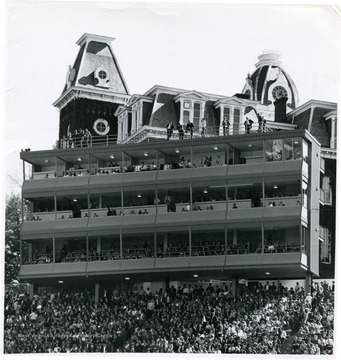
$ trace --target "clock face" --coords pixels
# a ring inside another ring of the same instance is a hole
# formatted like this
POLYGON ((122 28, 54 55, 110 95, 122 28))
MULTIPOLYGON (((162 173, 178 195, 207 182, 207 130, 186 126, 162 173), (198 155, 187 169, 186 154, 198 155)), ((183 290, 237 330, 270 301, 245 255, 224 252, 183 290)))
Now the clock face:
POLYGON ((272 95, 274 99, 278 99, 283 97, 287 97, 288 96, 287 92, 285 88, 281 86, 277 86, 273 88, 272 95))

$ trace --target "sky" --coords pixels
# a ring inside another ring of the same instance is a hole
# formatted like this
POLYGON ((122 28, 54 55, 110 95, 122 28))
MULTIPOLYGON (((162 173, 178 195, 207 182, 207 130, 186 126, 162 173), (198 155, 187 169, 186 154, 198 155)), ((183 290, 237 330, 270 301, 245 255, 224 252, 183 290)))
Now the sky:
POLYGON ((68 66, 74 63, 79 47, 76 43, 84 32, 114 37, 113 48, 131 94, 142 94, 156 84, 229 96, 241 91, 244 85, 247 74, 254 71, 258 56, 265 50, 276 50, 282 54, 282 66, 292 78, 298 90, 300 104, 312 99, 336 102, 339 98, 340 76, 340 18, 330 5, 250 5, 202 3, 152 4, 135 3, 62 1, 23 1, 9 0, 6 20, 7 30, 5 34, 5 79, 4 164, 6 176, 19 181, 5 181, 6 192, 18 190, 21 181, 22 166, 19 156, 20 149, 27 148, 34 150, 51 149, 58 137, 59 112, 52 104, 60 95, 65 83, 68 66))

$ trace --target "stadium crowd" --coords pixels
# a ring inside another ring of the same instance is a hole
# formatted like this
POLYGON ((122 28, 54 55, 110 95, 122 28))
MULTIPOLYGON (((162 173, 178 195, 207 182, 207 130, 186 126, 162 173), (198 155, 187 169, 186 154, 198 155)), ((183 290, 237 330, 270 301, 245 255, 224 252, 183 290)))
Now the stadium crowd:
POLYGON ((237 296, 233 296, 225 283, 218 286, 184 285, 177 289, 172 286, 165 291, 161 290, 154 294, 142 288, 134 292, 104 291, 97 304, 93 295, 86 291, 77 291, 44 292, 31 298, 26 294, 10 289, 5 294, 4 339, 4 353, 136 352, 141 353, 205 353, 280 354, 289 336, 292 340, 287 351, 297 354, 333 354, 333 321, 334 289, 328 285, 315 288, 312 294, 306 294, 303 288, 298 285, 290 289, 268 282, 264 285, 257 283, 251 283, 247 286, 240 284, 237 289, 237 296))

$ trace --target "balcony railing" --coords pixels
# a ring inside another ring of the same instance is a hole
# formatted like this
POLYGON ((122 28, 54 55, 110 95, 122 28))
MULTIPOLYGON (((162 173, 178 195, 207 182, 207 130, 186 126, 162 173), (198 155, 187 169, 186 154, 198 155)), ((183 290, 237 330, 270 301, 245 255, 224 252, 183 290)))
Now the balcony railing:
MULTIPOLYGON (((145 125, 130 134, 116 134, 100 136, 74 136, 62 139, 57 142, 56 147, 60 149, 78 148, 114 145, 118 143, 139 143, 145 141, 158 141, 167 139, 167 129, 158 127, 145 125)), ((273 127, 265 125, 261 128, 254 126, 250 129, 246 129, 244 125, 234 126, 224 130, 222 126, 211 126, 206 128, 203 133, 201 129, 194 131, 192 133, 184 131, 183 136, 179 135, 179 130, 174 130, 171 137, 172 140, 176 139, 179 140, 180 138, 184 139, 221 136, 231 136, 252 133, 271 132, 273 127)))
POLYGON ((301 206, 301 195, 295 196, 284 196, 260 199, 260 204, 256 207, 252 200, 253 199, 240 199, 217 201, 199 201, 191 204, 187 202, 177 203, 172 207, 162 203, 155 205, 123 206, 118 205, 118 206, 110 208, 111 213, 108 216, 108 208, 101 208, 81 209, 77 217, 76 217, 72 210, 38 212, 34 212, 28 217, 28 221, 46 221, 65 220, 77 218, 87 219, 88 218, 102 218, 125 215, 130 216, 163 214, 172 213, 181 213, 191 211, 197 212, 200 211, 217 211, 236 210, 255 209, 259 207, 272 207, 279 208, 284 206, 291 207, 301 206))
MULTIPOLYGON (((250 248, 250 245, 244 243, 230 244, 225 245, 221 243, 213 244, 205 244, 203 245, 193 244, 191 248, 188 244, 178 244, 177 246, 159 247, 155 251, 153 246, 138 246, 118 248, 114 248, 110 250, 95 251, 89 250, 88 255, 86 250, 69 251, 64 255, 57 251, 56 254, 56 263, 91 262, 104 261, 133 260, 163 258, 213 256, 253 255, 272 254, 295 253, 305 252, 299 242, 292 241, 292 242, 281 241, 270 243, 265 242, 263 247, 260 239, 260 243, 258 247, 250 248)), ((31 257, 24 255, 22 264, 26 265, 49 264, 54 263, 52 253, 35 254, 31 257)))

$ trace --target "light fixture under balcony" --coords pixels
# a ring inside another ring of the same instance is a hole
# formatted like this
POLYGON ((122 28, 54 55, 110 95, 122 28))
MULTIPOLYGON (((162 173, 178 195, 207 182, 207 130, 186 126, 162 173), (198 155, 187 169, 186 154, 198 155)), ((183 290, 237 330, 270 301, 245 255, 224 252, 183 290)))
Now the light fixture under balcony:
POLYGON ((248 147, 251 148, 253 147, 253 144, 248 144, 248 147))
POLYGON ((141 193, 138 193, 137 196, 139 198, 143 197, 142 196, 141 193))
POLYGON ((147 157, 149 156, 148 152, 144 152, 144 156, 147 157))
POLYGON ((65 282, 63 280, 59 280, 58 283, 63 284, 65 282))
POLYGON ((273 187, 274 189, 278 189, 278 188, 277 184, 274 184, 273 187))
POLYGON ((194 278, 198 278, 198 275, 196 274, 193 275, 194 278))
POLYGON ((47 159, 44 160, 45 163, 49 163, 50 161, 47 159))
POLYGON ((265 275, 270 275, 270 272, 265 272, 265 275))
POLYGON ((203 191, 204 194, 207 194, 208 192, 209 191, 205 188, 203 191))
POLYGON ((180 150, 179 149, 175 149, 176 154, 177 153, 180 153, 180 150))
POLYGON ((73 202, 77 202, 77 198, 75 197, 73 197, 73 202))
POLYGON ((218 146, 214 146, 214 150, 218 150, 219 149, 218 146))
POLYGON ((82 158, 81 157, 77 157, 77 161, 81 162, 82 160, 82 158))
POLYGON ((112 154, 110 154, 110 158, 113 159, 115 159, 115 156, 112 154))
POLYGON ((125 277, 125 280, 129 281, 131 279, 129 277, 125 277))

